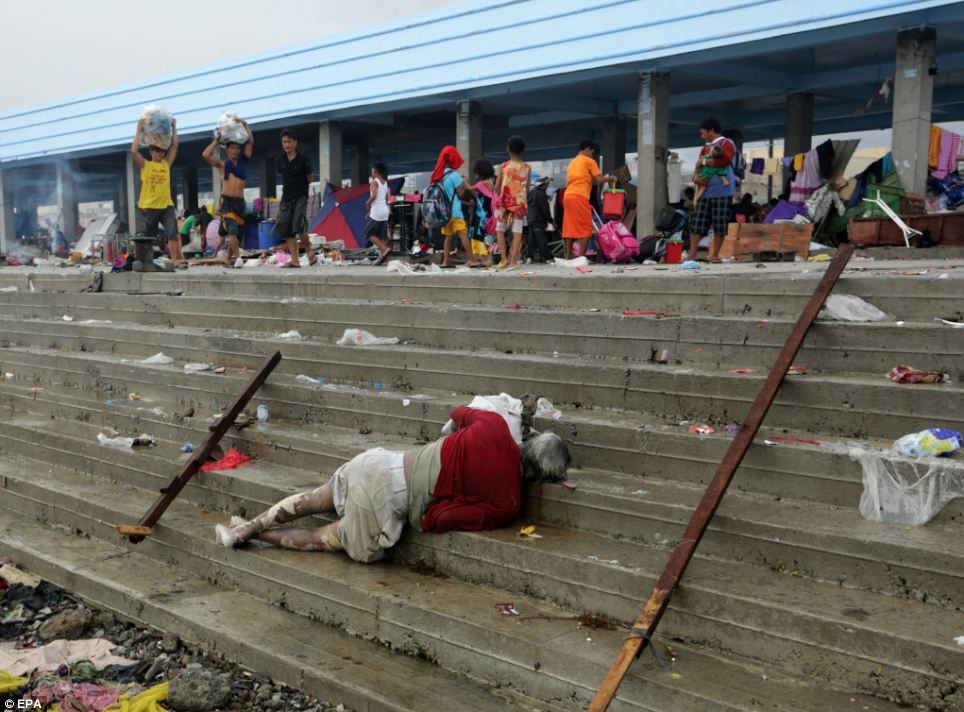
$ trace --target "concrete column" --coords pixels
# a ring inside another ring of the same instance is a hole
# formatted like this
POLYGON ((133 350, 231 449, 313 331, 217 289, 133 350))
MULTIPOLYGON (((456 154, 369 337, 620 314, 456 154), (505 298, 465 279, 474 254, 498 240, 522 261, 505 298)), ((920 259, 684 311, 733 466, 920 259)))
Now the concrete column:
POLYGON ((319 123, 319 158, 317 175, 323 186, 326 181, 332 184, 336 190, 341 188, 342 182, 342 141, 340 128, 337 124, 328 121, 319 123))
POLYGON ((603 172, 608 173, 620 166, 625 164, 626 144, 626 123, 623 117, 617 116, 610 116, 605 119, 604 124, 601 151, 603 172))
POLYGON ((139 190, 139 173, 131 154, 129 152, 125 154, 126 169, 125 192, 126 205, 118 207, 119 219, 126 221, 129 227, 130 234, 135 234, 141 231, 141 227, 137 202, 139 190))
POLYGON ((56 165, 57 202, 60 209, 62 225, 62 230, 69 240, 73 240, 76 236, 76 228, 78 221, 78 207, 74 185, 73 168, 73 162, 68 160, 59 160, 56 165))
POLYGON ((351 172, 351 181, 353 186, 360 185, 369 182, 370 170, 370 154, 368 146, 356 146, 352 157, 351 172))
POLYGON ((260 190, 261 198, 266 201, 270 198, 277 197, 277 156, 273 155, 266 155, 261 159, 260 166, 260 190))
POLYGON ((934 66, 936 46, 936 30, 932 28, 919 28, 898 33, 894 87, 892 149, 895 168, 905 191, 923 194, 926 190, 928 167, 928 153, 934 78, 930 70, 934 66))
POLYGON ((0 169, 0 253, 6 255, 15 244, 16 236, 15 231, 16 223, 14 210, 16 198, 13 183, 13 174, 11 168, 0 169))
POLYGON ((480 103, 471 101, 458 102, 456 114, 456 147, 465 162, 461 170, 464 175, 471 175, 472 167, 476 161, 483 157, 483 126, 480 103))
POLYGON ((212 191, 213 195, 212 202, 213 202, 215 211, 217 211, 219 202, 222 194, 222 171, 218 167, 212 166, 211 168, 212 182, 212 191))
POLYGON ((637 183, 638 189, 637 206, 637 234, 641 236, 652 234, 659 211, 668 204, 668 183, 667 172, 669 121, 669 74, 641 74, 639 81, 637 117, 638 172, 637 183))
POLYGON ((194 211, 199 207, 198 192, 198 170, 196 166, 191 165, 181 166, 182 176, 182 192, 184 196, 184 206, 186 210, 194 211))
POLYGON ((808 152, 812 147, 814 95, 809 92, 795 92, 787 95, 785 109, 784 156, 790 156, 800 153, 808 152))

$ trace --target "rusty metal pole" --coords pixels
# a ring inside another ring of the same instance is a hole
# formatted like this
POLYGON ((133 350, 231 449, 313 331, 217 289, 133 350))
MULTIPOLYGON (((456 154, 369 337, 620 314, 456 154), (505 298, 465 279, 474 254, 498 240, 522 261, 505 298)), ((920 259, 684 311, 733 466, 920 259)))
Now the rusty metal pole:
POLYGON ((853 245, 845 244, 839 247, 837 253, 800 316, 757 396, 751 405, 743 425, 736 435, 692 516, 680 540, 674 549, 648 600, 642 609, 609 672, 597 691, 588 712, 603 712, 607 710, 632 663, 645 648, 667 608, 672 593, 682 577, 726 491, 771 406, 788 368, 792 365, 812 324, 852 255, 853 245))

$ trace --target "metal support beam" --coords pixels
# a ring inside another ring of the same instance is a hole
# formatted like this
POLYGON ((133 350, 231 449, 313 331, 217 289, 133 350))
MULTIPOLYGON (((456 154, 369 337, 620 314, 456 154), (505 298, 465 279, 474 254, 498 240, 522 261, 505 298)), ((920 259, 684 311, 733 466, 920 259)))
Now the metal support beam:
POLYGON ((16 244, 16 223, 14 210, 16 201, 16 194, 14 188, 14 182, 13 169, 8 167, 0 170, 0 254, 5 255, 9 253, 9 249, 16 244))
POLYGON ((481 107, 478 102, 470 101, 462 101, 457 104, 456 119, 456 147, 465 161, 465 165, 462 170, 466 175, 471 175, 472 167, 477 160, 483 157, 483 131, 481 107))
POLYGON ((603 126, 603 137, 601 149, 602 161, 602 170, 607 173, 620 166, 625 164, 626 144, 626 119, 621 116, 610 116, 605 119, 603 126))
POLYGON ((369 147, 359 145, 354 147, 351 166, 351 180, 353 187, 368 182, 370 171, 370 160, 369 147))
POLYGON ((139 232, 139 212, 136 207, 139 188, 139 175, 131 153, 125 151, 125 198, 126 204, 118 207, 118 215, 127 222, 130 234, 135 234, 139 232))
POLYGON ((669 75, 642 74, 639 79, 637 121, 638 174, 637 178, 638 194, 637 223, 637 235, 652 235, 659 210, 666 206, 668 199, 667 165, 669 132, 669 75))
POLYGON ((76 236, 78 221, 78 206, 74 184, 74 162, 66 159, 60 159, 56 165, 57 204, 60 210, 61 228, 68 239, 72 239, 76 236))
POLYGON ((906 191, 923 194, 926 190, 928 170, 928 153, 934 78, 931 70, 934 65, 936 49, 936 30, 932 28, 921 28, 898 33, 897 52, 894 83, 892 148, 895 168, 906 191))
POLYGON ((784 139, 784 155, 791 155, 809 151, 812 146, 814 97, 812 93, 806 92, 795 92, 787 95, 785 108, 786 112, 784 139))
POLYGON ((340 127, 335 123, 326 121, 318 124, 319 147, 318 178, 322 183, 329 182, 337 189, 341 189, 343 172, 342 165, 342 140, 340 127))
POLYGON ((661 574, 650 597, 642 609, 608 674, 599 688, 589 708, 589 712, 604 712, 609 706, 628 669, 650 641, 653 634, 668 606, 670 599, 685 571, 760 427, 788 370, 796 357, 810 328, 853 253, 853 245, 845 244, 840 247, 792 330, 767 378, 749 409, 743 425, 737 433, 661 574))

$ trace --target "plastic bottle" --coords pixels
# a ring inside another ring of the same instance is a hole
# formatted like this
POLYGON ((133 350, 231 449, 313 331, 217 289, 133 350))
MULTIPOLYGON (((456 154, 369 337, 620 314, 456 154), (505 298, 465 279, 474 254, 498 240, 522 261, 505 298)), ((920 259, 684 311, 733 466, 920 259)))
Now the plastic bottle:
POLYGON ((269 412, 268 407, 264 404, 259 404, 256 410, 256 414, 257 420, 261 423, 266 423, 269 419, 269 412))

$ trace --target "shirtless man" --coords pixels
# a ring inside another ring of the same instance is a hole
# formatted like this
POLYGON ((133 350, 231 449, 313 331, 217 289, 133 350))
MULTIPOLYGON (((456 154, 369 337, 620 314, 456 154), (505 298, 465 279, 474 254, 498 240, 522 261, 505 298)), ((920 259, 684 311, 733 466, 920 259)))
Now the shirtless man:
POLYGON ((215 137, 201 155, 208 164, 221 170, 222 180, 222 195, 217 211, 221 217, 219 229, 219 235, 228 239, 228 264, 233 265, 240 255, 239 232, 243 229, 246 206, 244 194, 250 159, 253 153, 254 136, 248 122, 240 120, 248 135, 248 141, 243 145, 233 142, 226 145, 226 157, 223 161, 213 154, 219 145, 219 137, 215 137))

